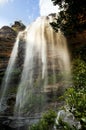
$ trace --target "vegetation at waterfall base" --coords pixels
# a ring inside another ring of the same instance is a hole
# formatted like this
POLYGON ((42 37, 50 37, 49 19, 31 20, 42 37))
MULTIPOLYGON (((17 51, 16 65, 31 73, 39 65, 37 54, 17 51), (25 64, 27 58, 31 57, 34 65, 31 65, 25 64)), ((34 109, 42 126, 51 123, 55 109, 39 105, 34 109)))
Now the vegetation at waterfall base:
POLYGON ((56 22, 51 23, 51 24, 56 32, 57 30, 58 32, 59 27, 64 33, 64 34, 69 35, 67 34, 71 35, 69 34, 74 34, 78 32, 80 32, 86 29, 86 0, 51 0, 54 4, 55 5, 59 5, 59 8, 60 10, 58 18, 57 17, 56 22))
POLYGON ((78 128, 74 125, 72 125, 72 128, 68 122, 64 121, 60 118, 59 117, 58 124, 56 122, 57 113, 55 111, 51 110, 50 110, 44 114, 38 123, 31 126, 32 127, 28 129, 31 130, 53 130, 55 127, 55 130, 84 130, 86 129, 86 79, 85 81, 86 77, 86 64, 83 60, 79 59, 74 59, 73 63, 72 61, 73 67, 72 66, 73 78, 73 82, 74 82, 72 86, 73 87, 70 87, 66 90, 64 94, 61 98, 65 100, 65 107, 64 105, 61 109, 65 110, 65 112, 67 107, 68 107, 68 111, 73 114, 74 118, 80 123, 80 128, 78 128))
POLYGON ((52 129, 54 124, 55 124, 56 112, 52 110, 49 110, 47 113, 43 114, 43 115, 39 122, 38 123, 31 126, 30 130, 51 130, 52 129))

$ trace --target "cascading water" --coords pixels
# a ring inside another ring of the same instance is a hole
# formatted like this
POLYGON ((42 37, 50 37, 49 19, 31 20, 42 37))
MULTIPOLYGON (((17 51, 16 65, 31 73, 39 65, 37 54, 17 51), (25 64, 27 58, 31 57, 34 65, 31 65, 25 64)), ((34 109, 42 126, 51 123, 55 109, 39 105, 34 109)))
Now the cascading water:
POLYGON ((36 116, 49 108, 53 102, 53 98, 57 97, 59 88, 63 89, 69 85, 70 79, 70 60, 67 45, 66 39, 62 33, 63 32, 58 31, 58 33, 54 32, 54 31, 50 25, 50 22, 54 20, 54 16, 50 15, 46 17, 40 17, 22 32, 18 35, 17 40, 13 49, 11 56, 6 73, 4 81, 2 84, 3 90, 2 89, 1 103, 4 96, 5 98, 7 89, 8 89, 11 78, 11 72, 16 69, 15 68, 15 63, 18 56, 19 49, 19 45, 21 44, 20 40, 23 39, 22 41, 24 48, 24 61, 22 65, 22 69, 20 81, 18 85, 16 97, 16 102, 14 108, 14 115, 19 116, 23 116, 36 117, 36 116), (51 100, 49 96, 51 93, 51 100))
POLYGON ((70 68, 70 64, 69 53, 68 53, 66 40, 62 33, 60 31, 57 33, 55 33, 49 23, 51 22, 51 18, 53 21, 53 17, 51 16, 47 16, 49 17, 43 17, 39 18, 29 26, 30 27, 25 30, 26 33, 25 38, 26 47, 25 52, 25 57, 23 69, 20 83, 18 87, 18 89, 16 99, 15 110, 15 114, 22 115, 26 115, 24 114, 31 116, 36 116, 34 115, 40 112, 44 110, 43 109, 47 107, 48 102, 47 101, 47 97, 48 93, 56 91, 57 93, 59 86, 61 87, 63 86, 66 87, 67 85, 66 83, 68 80, 69 82, 70 68), (52 81, 49 80, 51 79, 52 81), (60 85, 61 84, 62 84, 61 86, 60 85))

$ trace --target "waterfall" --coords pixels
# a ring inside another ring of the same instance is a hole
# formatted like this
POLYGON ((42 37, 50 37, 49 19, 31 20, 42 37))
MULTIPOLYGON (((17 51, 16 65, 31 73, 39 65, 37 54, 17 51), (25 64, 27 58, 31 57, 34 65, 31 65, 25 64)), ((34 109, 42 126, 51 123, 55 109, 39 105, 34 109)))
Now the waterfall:
POLYGON ((3 87, 1 99, 4 97, 7 90, 8 89, 11 78, 11 73, 15 68, 16 59, 17 59, 19 51, 19 46, 21 43, 21 39, 23 39, 22 42, 24 41, 23 45, 25 49, 23 50, 24 52, 24 57, 22 57, 23 62, 24 61, 22 65, 22 69, 20 81, 17 85, 18 87, 17 86, 16 102, 14 108, 14 115, 23 116, 36 117, 38 113, 40 113, 48 109, 49 105, 51 105, 53 99, 50 99, 49 94, 52 94, 52 96, 57 97, 59 88, 63 89, 67 87, 68 87, 70 80, 70 73, 71 75, 70 68, 70 58, 68 50, 67 43, 66 39, 60 30, 59 30, 57 34, 52 28, 49 23, 54 20, 54 16, 50 15, 48 16, 44 16, 40 17, 30 25, 22 32, 18 35, 17 40, 14 46, 11 56, 6 73, 2 85, 2 89, 3 87), (47 101, 50 100, 51 102, 47 101))
POLYGON ((15 111, 17 111, 19 115, 22 111, 23 112, 24 107, 27 105, 28 102, 28 107, 32 107, 31 108, 27 108, 31 111, 36 107, 40 107, 38 106, 37 105, 36 99, 34 103, 33 102, 33 98, 36 98, 38 100, 37 98, 39 98, 38 104, 41 104, 42 104, 40 100, 41 96, 41 92, 43 88, 41 84, 42 80, 44 80, 44 84, 46 84, 47 76, 46 76, 47 72, 47 59, 46 52, 47 54, 46 45, 46 40, 44 35, 45 27, 45 20, 38 18, 30 27, 25 30, 27 32, 26 37, 26 45, 24 65, 22 74, 20 83, 19 85, 17 94, 16 99, 15 111), (38 82, 38 86, 35 86, 35 83, 38 78, 40 78, 40 80, 38 82), (35 80, 34 76, 37 75, 36 79, 35 80), (39 72, 36 72, 37 71, 39 72), (36 74, 37 73, 39 74, 36 74), (46 77, 46 80, 45 78, 46 77), (39 90, 36 90, 37 89, 39 90), (37 91, 39 92, 36 92, 37 91))

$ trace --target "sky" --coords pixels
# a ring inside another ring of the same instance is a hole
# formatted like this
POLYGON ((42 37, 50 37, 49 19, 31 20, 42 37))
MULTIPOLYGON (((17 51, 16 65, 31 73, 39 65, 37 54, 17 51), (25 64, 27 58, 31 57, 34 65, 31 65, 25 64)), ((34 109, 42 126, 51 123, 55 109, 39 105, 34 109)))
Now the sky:
POLYGON ((53 2, 52 4, 51 0, 0 0, 0 27, 5 26, 3 25, 7 25, 9 26, 13 24, 15 20, 16 21, 17 21, 21 20, 23 24, 24 23, 25 25, 29 25, 32 22, 38 17, 41 16, 45 16, 51 13, 58 12, 58 7, 53 6, 53 2))

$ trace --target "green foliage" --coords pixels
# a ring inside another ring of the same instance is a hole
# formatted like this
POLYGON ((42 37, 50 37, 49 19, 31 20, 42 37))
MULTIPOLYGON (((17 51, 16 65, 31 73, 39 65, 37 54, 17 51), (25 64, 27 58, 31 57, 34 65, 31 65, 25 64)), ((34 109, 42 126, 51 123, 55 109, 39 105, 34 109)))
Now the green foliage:
POLYGON ((60 11, 57 21, 56 19, 56 23, 54 22, 55 23, 50 23, 57 32, 59 27, 64 33, 64 34, 68 35, 69 34, 75 34, 77 32, 85 30, 86 28, 85 23, 86 25, 86 6, 85 8, 86 4, 86 0, 50 0, 53 1, 54 5, 59 5, 60 9, 60 11))
POLYGON ((82 130, 86 129, 86 64, 83 60, 79 59, 75 59, 73 62, 73 87, 68 88, 68 89, 65 93, 63 97, 64 97, 66 104, 67 105, 69 106, 71 114, 72 112, 74 116, 78 121, 80 121, 82 127, 81 130, 82 130))
POLYGON ((67 122, 63 122, 62 119, 59 119, 59 123, 60 124, 56 125, 56 129, 59 130, 76 130, 78 129, 74 126, 70 127, 70 126, 67 122))
MULTIPOLYGON (((64 99, 67 106, 68 106, 69 110, 74 116, 76 120, 80 122, 81 126, 81 129, 79 130, 85 130, 86 128, 86 64, 83 60, 79 59, 75 59, 73 62, 72 74, 73 76, 73 87, 68 88, 63 96, 64 99)), ((61 130, 61 129, 64 130, 76 130, 76 128, 75 127, 71 128, 70 127, 68 124, 62 121, 59 121, 59 126, 56 126, 61 130)))
POLYGON ((23 30, 27 27, 22 23, 21 19, 20 21, 15 21, 13 25, 11 25, 11 27, 14 31, 18 33, 18 32, 23 30))
POLYGON ((47 113, 43 114, 42 118, 41 119, 38 123, 31 126, 30 130, 52 130, 53 127, 55 123, 56 113, 55 111, 51 110, 50 109, 47 113))
MULTIPOLYGON (((81 127, 80 130, 85 130, 86 128, 86 64, 83 60, 79 59, 75 59, 73 62, 73 66, 72 70, 73 76, 73 86, 67 89, 64 94, 63 97, 63 98, 65 101, 65 105, 68 106, 69 112, 71 112, 77 121, 80 122, 81 127)), ((42 118, 37 124, 33 125, 32 125, 30 130, 52 130, 55 126, 56 128, 56 130, 78 130, 78 128, 77 127, 73 125, 74 126, 70 126, 70 124, 69 124, 61 119, 62 118, 59 118, 58 123, 57 125, 55 121, 56 115, 56 113, 52 111, 50 111, 45 114, 44 114, 42 118)))
POLYGON ((50 110, 45 114, 44 114, 42 119, 45 120, 45 123, 46 121, 49 126, 51 124, 52 126, 55 122, 56 115, 55 111, 51 110, 50 110))
POLYGON ((84 88, 85 90, 86 86, 86 64, 83 60, 79 59, 75 59, 74 61, 73 59, 73 67, 72 71, 73 75, 73 81, 75 88, 79 89, 82 88, 83 89, 84 88))
POLYGON ((72 87, 73 88, 70 88, 66 91, 64 96, 66 103, 69 107, 70 108, 70 112, 73 113, 74 117, 79 121, 80 121, 81 125, 83 122, 84 127, 86 127, 85 125, 86 123, 86 91, 84 89, 76 90, 76 89, 72 87))

